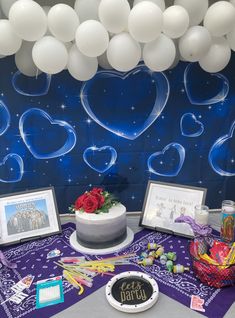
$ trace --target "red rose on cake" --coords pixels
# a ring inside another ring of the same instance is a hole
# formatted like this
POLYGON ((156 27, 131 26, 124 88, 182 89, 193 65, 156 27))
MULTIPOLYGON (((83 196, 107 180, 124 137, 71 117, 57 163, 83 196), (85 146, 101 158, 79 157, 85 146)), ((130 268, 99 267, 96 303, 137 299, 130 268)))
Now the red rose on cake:
POLYGON ((96 198, 98 202, 98 208, 101 208, 105 201, 105 198, 103 194, 102 196, 103 189, 99 188, 94 188, 90 193, 90 195, 96 198))
POLYGON ((83 206, 82 206, 84 210, 84 212, 91 213, 95 212, 98 208, 99 206, 99 202, 96 197, 90 194, 91 195, 89 195, 85 198, 83 202, 83 206))
POLYGON ((79 211, 89 213, 95 213, 97 214, 103 212, 103 213, 107 213, 112 206, 117 204, 118 203, 114 198, 109 192, 105 191, 101 188, 93 188, 90 192, 87 191, 76 199, 75 204, 69 208, 72 212, 79 211))
POLYGON ((78 210, 83 207, 83 203, 85 199, 88 196, 86 192, 85 194, 84 194, 77 198, 76 202, 75 200, 75 204, 74 206, 76 210, 78 210))

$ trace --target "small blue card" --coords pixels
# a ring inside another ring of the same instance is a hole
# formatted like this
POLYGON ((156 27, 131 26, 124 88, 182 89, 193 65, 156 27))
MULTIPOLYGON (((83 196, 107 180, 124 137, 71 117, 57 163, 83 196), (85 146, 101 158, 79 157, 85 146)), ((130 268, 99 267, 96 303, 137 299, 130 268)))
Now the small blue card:
POLYGON ((35 286, 37 287, 36 292, 36 309, 39 309, 48 306, 53 305, 64 302, 64 297, 62 280, 54 280, 56 281, 51 281, 39 283, 35 286))

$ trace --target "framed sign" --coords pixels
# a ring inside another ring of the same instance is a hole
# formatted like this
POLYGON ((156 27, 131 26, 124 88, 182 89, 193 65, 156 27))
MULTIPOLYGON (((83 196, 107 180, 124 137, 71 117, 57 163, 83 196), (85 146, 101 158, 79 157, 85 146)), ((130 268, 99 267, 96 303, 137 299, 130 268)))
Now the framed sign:
POLYGON ((194 217, 194 209, 196 205, 201 205, 205 203, 205 200, 207 189, 203 188, 185 186, 183 185, 159 182, 149 180, 146 192, 141 216, 139 225, 144 227, 182 236, 190 237, 194 236, 192 229, 187 223, 176 223, 175 219, 182 215, 194 217))
POLYGON ((21 192, 0 196, 0 245, 7 245, 15 243, 19 243, 27 240, 39 238, 53 234, 57 234, 61 232, 61 227, 57 207, 55 195, 53 187, 39 189, 21 192))

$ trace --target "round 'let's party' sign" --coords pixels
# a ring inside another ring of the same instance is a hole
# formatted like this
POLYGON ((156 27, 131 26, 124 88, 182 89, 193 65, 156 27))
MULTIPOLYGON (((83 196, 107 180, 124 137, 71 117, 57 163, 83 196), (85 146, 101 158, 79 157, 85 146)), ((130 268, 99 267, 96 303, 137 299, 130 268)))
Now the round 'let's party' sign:
POLYGON ((106 286, 106 295, 107 299, 112 306, 117 309, 124 312, 134 313, 144 311, 148 309, 153 306, 156 302, 158 298, 159 294, 158 284, 154 279, 147 275, 143 273, 135 271, 128 271, 115 276, 110 280, 106 286))

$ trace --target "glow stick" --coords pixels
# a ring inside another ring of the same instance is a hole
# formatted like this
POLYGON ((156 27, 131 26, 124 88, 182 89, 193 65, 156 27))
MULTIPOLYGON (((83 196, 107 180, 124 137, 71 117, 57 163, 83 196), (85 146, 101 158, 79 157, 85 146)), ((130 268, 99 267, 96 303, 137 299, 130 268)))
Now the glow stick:
POLYGON ((68 281, 70 283, 76 288, 76 286, 79 287, 80 291, 79 291, 78 295, 81 295, 84 291, 84 289, 82 285, 78 282, 70 275, 68 271, 63 271, 63 275, 68 281))
POLYGON ((79 275, 83 277, 83 279, 86 279, 88 281, 92 281, 92 278, 91 278, 84 274, 79 272, 78 270, 73 270, 69 269, 68 271, 67 266, 62 265, 56 262, 54 262, 55 264, 61 267, 67 271, 71 273, 74 273, 75 275, 79 275))
POLYGON ((92 287, 93 283, 92 285, 92 282, 89 282, 77 276, 75 276, 74 279, 80 283, 88 287, 92 287))
POLYGON ((97 263, 102 262, 100 263, 107 262, 113 260, 123 259, 128 258, 133 258, 137 256, 135 253, 133 253, 131 254, 122 255, 106 258, 104 258, 100 260, 92 261, 88 261, 81 264, 81 265, 84 264, 88 263, 92 264, 93 263, 97 263))

